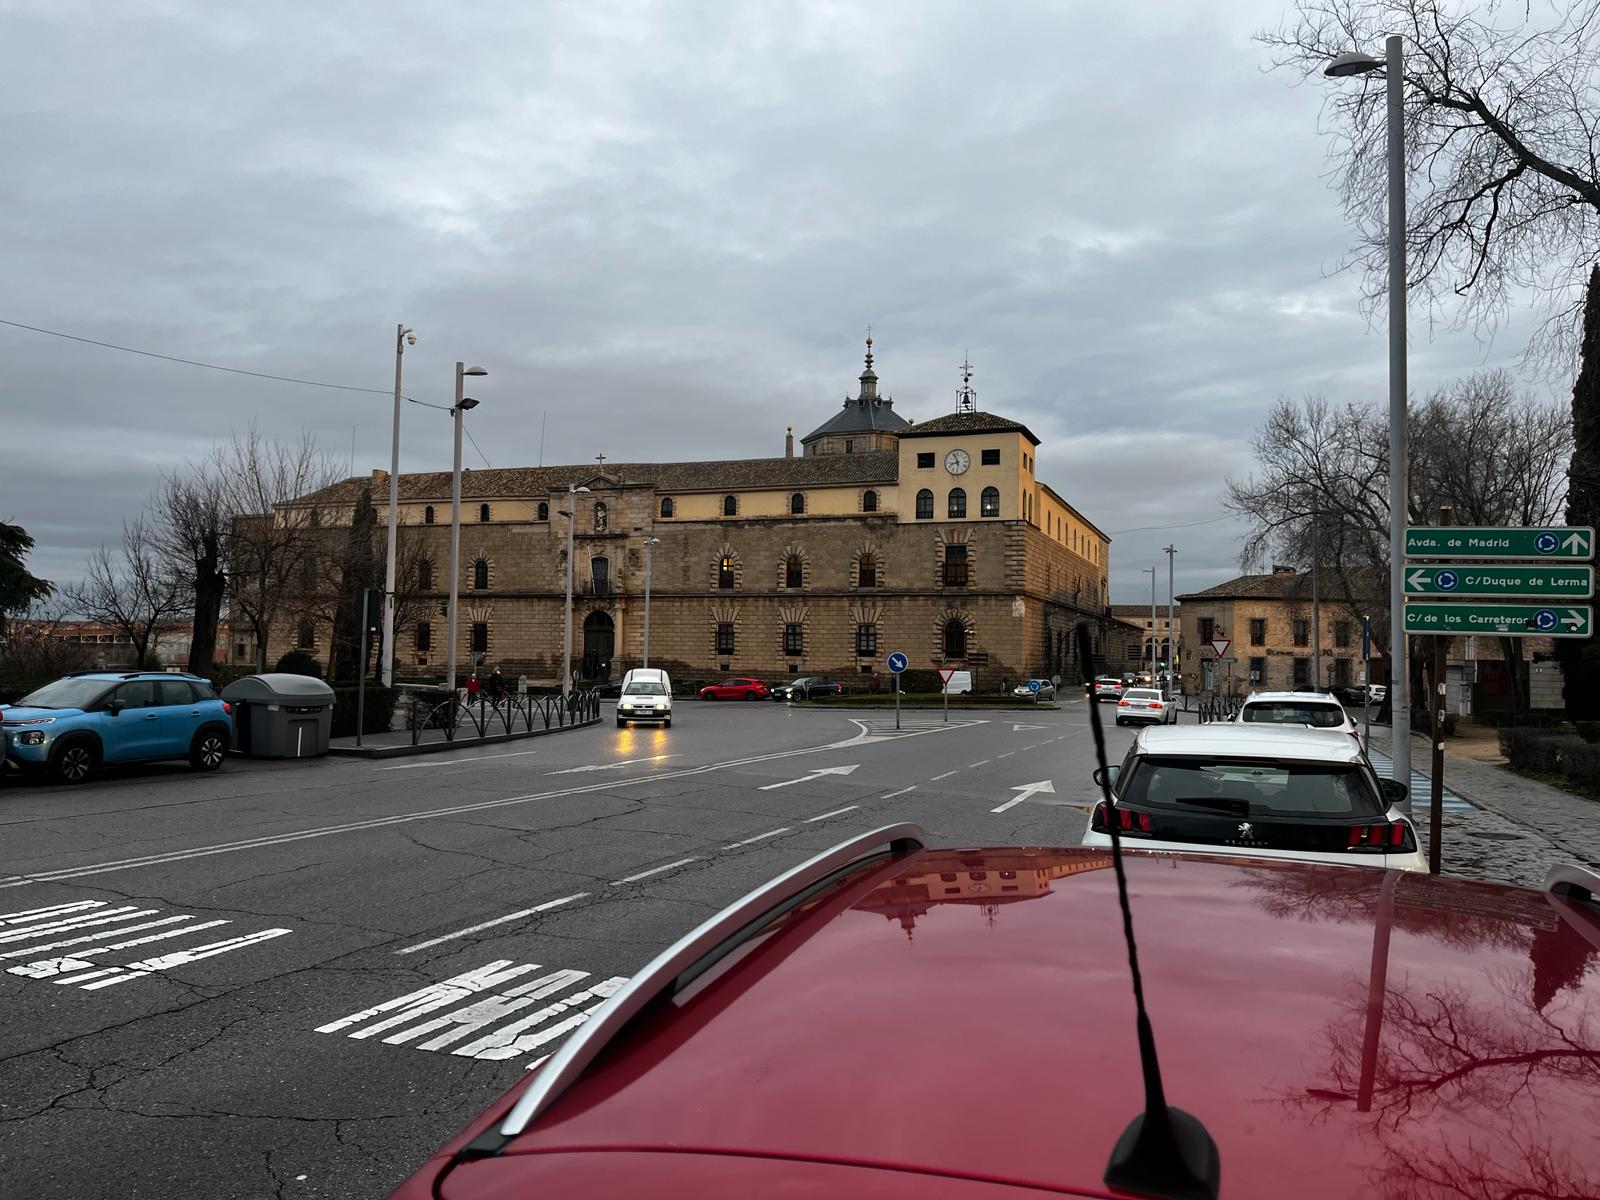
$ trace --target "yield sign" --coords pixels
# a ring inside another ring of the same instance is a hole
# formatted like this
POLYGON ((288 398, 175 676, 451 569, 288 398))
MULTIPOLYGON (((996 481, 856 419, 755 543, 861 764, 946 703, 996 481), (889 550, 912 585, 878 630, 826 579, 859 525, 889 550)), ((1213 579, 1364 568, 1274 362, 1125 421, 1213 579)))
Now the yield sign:
POLYGON ((947 685, 957 670, 950 668, 945 668, 941 667, 938 671, 941 678, 942 683, 947 685))
POLYGON ((1231 646, 1231 640, 1224 638, 1215 638, 1210 643, 1215 655, 1219 658, 1226 657, 1228 651, 1231 646))

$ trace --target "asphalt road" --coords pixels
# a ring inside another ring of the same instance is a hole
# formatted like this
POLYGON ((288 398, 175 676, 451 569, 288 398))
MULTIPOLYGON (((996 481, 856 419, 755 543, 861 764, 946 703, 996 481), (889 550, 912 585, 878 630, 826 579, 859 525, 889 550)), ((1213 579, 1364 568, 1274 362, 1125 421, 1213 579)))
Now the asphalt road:
MULTIPOLYGON (((6 1194, 46 1200, 218 1197, 380 1197, 537 1060, 593 1005, 664 946, 712 912, 791 865, 853 834, 896 821, 920 822, 935 845, 1076 844, 1094 760, 1086 703, 1072 697, 1057 711, 906 713, 897 735, 892 713, 796 710, 774 704, 680 703, 672 729, 601 727, 410 760, 232 763, 214 776, 163 765, 106 777, 87 787, 0 783, 0 1147, 6 1194)), ((1110 760, 1121 759, 1132 731, 1107 729, 1110 760)))

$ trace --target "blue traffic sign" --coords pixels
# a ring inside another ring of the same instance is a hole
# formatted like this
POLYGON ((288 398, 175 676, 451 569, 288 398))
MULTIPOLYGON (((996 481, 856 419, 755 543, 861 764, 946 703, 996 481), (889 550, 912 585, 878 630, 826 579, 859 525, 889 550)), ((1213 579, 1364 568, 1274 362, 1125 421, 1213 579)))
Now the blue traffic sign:
POLYGON ((1452 591, 1458 586, 1459 580, 1457 575, 1454 571, 1446 570, 1440 570, 1435 573, 1434 584, 1440 591, 1452 591))
POLYGON ((1027 684, 1029 692, 1036 695, 1041 691, 1041 681, 1037 679, 1030 679, 1027 684))
POLYGON ((1548 632, 1554 630, 1557 625, 1557 617, 1555 611, 1548 609, 1542 609, 1535 613, 1533 618, 1536 629, 1540 632, 1548 632))
POLYGON ((909 663, 907 655, 901 652, 892 652, 887 659, 887 668, 890 673, 897 675, 907 670, 909 663))

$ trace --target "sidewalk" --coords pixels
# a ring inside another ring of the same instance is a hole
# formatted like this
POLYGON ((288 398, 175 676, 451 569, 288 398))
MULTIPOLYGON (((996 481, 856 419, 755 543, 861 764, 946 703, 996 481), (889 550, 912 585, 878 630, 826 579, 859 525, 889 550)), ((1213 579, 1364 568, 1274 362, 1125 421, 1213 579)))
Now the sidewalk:
POLYGON ((354 735, 330 739, 329 754, 337 756, 375 758, 389 758, 429 754, 516 741, 558 733, 567 730, 588 728, 600 723, 598 718, 561 726, 478 736, 474 727, 464 723, 453 740, 444 739, 442 730, 435 729, 425 730, 423 740, 413 746, 411 731, 403 729, 364 735, 358 748, 354 735))
MULTIPOLYGON (((1468 754, 1453 752, 1449 738, 1445 743, 1444 781, 1447 792, 1455 792, 1480 811, 1445 811, 1442 864, 1446 873, 1540 886, 1549 867, 1563 862, 1600 866, 1600 804, 1514 773, 1500 765, 1483 760, 1486 748, 1473 743, 1468 754)), ((1430 743, 1422 737, 1412 737, 1412 773, 1429 779, 1431 768, 1430 743)), ((1426 844, 1429 833, 1428 795, 1425 790, 1413 796, 1413 818, 1426 844)), ((1387 755, 1392 747, 1389 727, 1372 727, 1372 748, 1387 755)))

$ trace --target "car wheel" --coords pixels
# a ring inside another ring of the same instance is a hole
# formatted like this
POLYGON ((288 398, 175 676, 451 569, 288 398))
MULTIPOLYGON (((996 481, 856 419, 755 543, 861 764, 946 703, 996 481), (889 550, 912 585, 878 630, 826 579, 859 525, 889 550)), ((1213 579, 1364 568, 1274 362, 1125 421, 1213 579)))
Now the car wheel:
POLYGON ((619 718, 616 722, 616 726, 620 729, 621 728, 625 728, 627 724, 627 721, 619 718))
POLYGON ((708 690, 701 693, 700 698, 704 701, 713 701, 718 697, 712 692, 708 690))
POLYGON ((756 693, 752 691, 747 691, 744 695, 744 700, 751 701, 757 699, 756 693))
POLYGON ((56 781, 65 784, 76 784, 86 781, 99 766, 100 756, 93 743, 85 740, 77 740, 59 746, 51 761, 51 773, 56 781))
POLYGON ((223 734, 215 730, 202 730, 197 736, 190 752, 189 760, 192 767, 200 771, 212 771, 218 769, 224 762, 227 750, 227 741, 223 734))
POLYGON ((669 728, 671 727, 672 723, 671 719, 669 718, 663 722, 664 727, 669 728))

